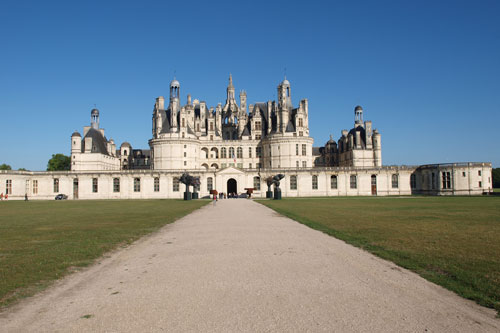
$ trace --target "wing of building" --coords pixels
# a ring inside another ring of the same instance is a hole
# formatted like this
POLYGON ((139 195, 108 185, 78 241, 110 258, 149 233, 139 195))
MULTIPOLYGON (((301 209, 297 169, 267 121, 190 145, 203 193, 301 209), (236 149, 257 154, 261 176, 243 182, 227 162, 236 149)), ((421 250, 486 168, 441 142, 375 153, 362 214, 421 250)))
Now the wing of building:
POLYGON ((372 127, 372 121, 363 121, 364 111, 361 106, 354 107, 354 124, 351 130, 343 130, 337 142, 332 137, 324 146, 314 147, 309 131, 309 108, 307 99, 303 99, 295 107, 292 102, 291 83, 285 78, 277 87, 278 100, 247 104, 247 93, 241 90, 237 102, 233 80, 230 74, 225 103, 210 107, 204 102, 187 95, 186 104, 182 105, 180 99, 181 84, 175 78, 170 84, 168 102, 161 96, 155 99, 152 116, 152 136, 149 142, 149 149, 135 149, 127 142, 123 142, 118 150, 113 139, 107 139, 99 122, 100 111, 92 108, 90 126, 83 127, 83 133, 74 132, 71 137, 71 171, 55 172, 1 171, 0 181, 5 187, 3 192, 13 199, 24 199, 26 193, 30 198, 49 199, 60 193, 68 194, 71 199, 159 198, 180 198, 185 187, 179 183, 179 178, 184 171, 200 178, 199 192, 202 197, 208 197, 212 189, 226 193, 241 193, 254 188, 253 197, 265 197, 266 179, 279 173, 286 175, 281 182, 283 196, 407 195, 414 194, 450 195, 487 193, 491 191, 491 163, 455 163, 418 166, 382 166, 381 133, 372 127))

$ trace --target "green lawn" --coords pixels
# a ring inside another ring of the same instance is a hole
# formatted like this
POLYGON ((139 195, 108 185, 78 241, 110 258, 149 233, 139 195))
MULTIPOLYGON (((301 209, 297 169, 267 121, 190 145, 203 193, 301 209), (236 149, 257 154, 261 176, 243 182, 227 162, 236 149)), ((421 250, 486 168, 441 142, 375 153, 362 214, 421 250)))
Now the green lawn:
POLYGON ((183 201, 179 200, 107 200, 103 201, 0 201, 0 308, 22 297, 28 296, 44 288, 52 281, 66 274, 75 268, 88 265, 104 253, 120 245, 126 245, 144 235, 150 233, 208 203, 206 200, 183 201))
POLYGON ((392 261, 401 266, 414 271, 424 277, 484 306, 492 307, 500 312, 500 197, 362 197, 344 198, 288 198, 280 201, 270 200, 258 201, 286 216, 392 261))

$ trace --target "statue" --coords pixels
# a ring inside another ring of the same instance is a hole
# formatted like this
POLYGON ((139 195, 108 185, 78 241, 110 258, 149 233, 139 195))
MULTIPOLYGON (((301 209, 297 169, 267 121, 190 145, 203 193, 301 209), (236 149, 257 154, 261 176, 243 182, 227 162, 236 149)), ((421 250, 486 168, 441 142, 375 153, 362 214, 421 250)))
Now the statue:
POLYGON ((279 188, 280 184, 280 180, 284 178, 284 174, 277 174, 277 175, 266 178, 266 183, 268 187, 268 189, 266 192, 266 198, 273 198, 273 192, 271 191, 271 187, 274 183, 274 199, 280 200, 281 198, 281 189, 279 188))

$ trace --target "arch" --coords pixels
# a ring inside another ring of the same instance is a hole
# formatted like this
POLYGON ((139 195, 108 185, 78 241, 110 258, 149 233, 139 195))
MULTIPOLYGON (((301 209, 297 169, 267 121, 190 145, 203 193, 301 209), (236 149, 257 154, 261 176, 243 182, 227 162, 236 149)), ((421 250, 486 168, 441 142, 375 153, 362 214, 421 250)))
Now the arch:
POLYGON ((222 147, 221 150, 221 158, 227 158, 227 151, 226 147, 222 147))
POLYGON ((209 155, 209 153, 208 148, 204 147, 200 150, 205 153, 205 157, 203 158, 208 159, 209 155))
POLYGON ((210 151, 215 153, 214 156, 214 158, 218 159, 219 157, 218 153, 218 149, 216 147, 212 147, 210 151))
POLYGON ((337 189, 338 187, 338 182, 337 175, 331 175, 331 189, 337 189))
POLYGON ((227 182, 227 193, 228 195, 232 193, 238 193, 237 190, 237 182, 234 178, 230 178, 227 182))
POLYGON ((219 167, 217 163, 213 163, 213 165, 212 163, 210 167, 213 168, 218 169, 219 167))
POLYGON ((372 195, 376 195, 377 193, 377 177, 374 173, 372 176, 371 174, 371 191, 372 195))
POLYGON ((208 164, 204 163, 200 166, 206 170, 210 169, 209 168, 208 164))

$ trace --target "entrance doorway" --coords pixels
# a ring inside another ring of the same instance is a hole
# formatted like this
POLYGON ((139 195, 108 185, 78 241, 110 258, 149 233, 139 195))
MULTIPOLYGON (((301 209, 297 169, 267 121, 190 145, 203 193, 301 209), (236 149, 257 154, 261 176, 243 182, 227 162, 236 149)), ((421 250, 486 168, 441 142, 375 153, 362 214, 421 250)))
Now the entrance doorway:
POLYGON ((376 175, 372 175, 371 178, 371 194, 373 195, 377 195, 377 179, 376 175))
POLYGON ((78 199, 78 187, 79 185, 77 177, 75 180, 74 178, 73 185, 73 199, 78 199))
POLYGON ((227 193, 228 197, 231 193, 237 193, 237 183, 235 179, 232 178, 227 181, 227 193))

